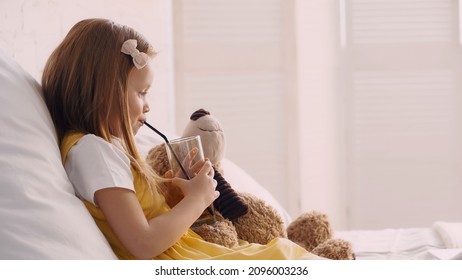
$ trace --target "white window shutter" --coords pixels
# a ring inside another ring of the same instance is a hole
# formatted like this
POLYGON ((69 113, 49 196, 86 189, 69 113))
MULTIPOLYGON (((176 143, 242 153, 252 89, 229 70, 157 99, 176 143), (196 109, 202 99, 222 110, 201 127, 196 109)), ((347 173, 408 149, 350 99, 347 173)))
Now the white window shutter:
POLYGON ((460 139, 462 135, 460 84, 459 80, 462 75, 458 34, 458 0, 354 0, 346 2, 346 35, 345 56, 347 64, 346 107, 347 117, 346 128, 348 139, 346 149, 350 216, 350 228, 368 228, 429 226, 436 220, 460 219, 462 211, 458 198, 462 196, 461 157, 460 139))
POLYGON ((287 99, 292 93, 287 93, 288 82, 285 57, 285 32, 283 0, 192 0, 178 1, 174 0, 175 81, 177 128, 180 132, 194 110, 201 108, 207 109, 219 119, 224 127, 227 140, 227 157, 242 167, 284 204, 287 200, 288 179, 287 175, 288 125, 287 99))

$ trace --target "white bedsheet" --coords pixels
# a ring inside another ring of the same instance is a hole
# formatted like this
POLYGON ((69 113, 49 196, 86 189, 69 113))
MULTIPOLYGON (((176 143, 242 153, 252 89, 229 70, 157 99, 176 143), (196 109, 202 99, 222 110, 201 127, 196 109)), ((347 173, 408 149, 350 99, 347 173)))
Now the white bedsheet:
POLYGON ((433 224, 432 228, 438 233, 446 247, 446 248, 451 249, 462 249, 462 223, 455 223, 439 221, 433 224))
POLYGON ((372 259, 389 260, 403 260, 426 259, 439 259, 443 256, 447 257, 450 255, 444 254, 446 249, 441 239, 432 228, 407 228, 405 229, 362 230, 340 231, 335 232, 335 237, 344 239, 351 242, 358 260, 368 260, 372 259))

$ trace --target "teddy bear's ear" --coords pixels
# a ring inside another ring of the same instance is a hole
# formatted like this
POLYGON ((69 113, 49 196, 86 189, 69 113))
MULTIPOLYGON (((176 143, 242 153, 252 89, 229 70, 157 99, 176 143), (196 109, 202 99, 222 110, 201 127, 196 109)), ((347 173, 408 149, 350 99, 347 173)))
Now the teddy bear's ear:
POLYGON ((194 120, 194 121, 198 119, 203 116, 210 115, 210 112, 209 112, 204 109, 201 109, 197 110, 191 115, 190 120, 194 120))
POLYGON ((239 196, 230 185, 223 177, 218 170, 214 166, 215 173, 214 178, 217 182, 216 190, 220 192, 220 196, 215 200, 213 204, 216 210, 220 212, 223 217, 230 220, 230 221, 234 221, 248 212, 248 206, 246 202, 242 200, 239 196))

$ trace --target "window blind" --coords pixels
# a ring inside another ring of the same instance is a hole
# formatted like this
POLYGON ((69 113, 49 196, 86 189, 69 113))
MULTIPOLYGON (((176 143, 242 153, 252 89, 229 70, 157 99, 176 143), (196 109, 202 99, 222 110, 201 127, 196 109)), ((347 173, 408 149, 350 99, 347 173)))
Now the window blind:
POLYGON ((351 23, 351 28, 353 43, 360 44, 372 43, 391 44, 417 42, 451 42, 453 39, 453 25, 454 21, 453 10, 455 1, 446 0, 353 0, 351 7, 352 18, 351 23))
POLYGON ((192 112, 199 108, 205 108, 218 118, 224 127, 227 140, 227 157, 242 167, 283 203, 287 202, 287 189, 280 186, 287 186, 287 124, 287 98, 291 96, 287 91, 287 77, 284 58, 285 44, 283 0, 189 0, 187 1, 174 1, 175 71, 177 128, 181 131, 192 112))
POLYGON ((346 147, 350 218, 350 228, 370 228, 422 226, 430 226, 435 220, 460 218, 461 207, 454 197, 462 195, 461 180, 459 173, 461 151, 459 143, 462 131, 460 117, 461 107, 459 78, 462 73, 460 66, 460 50, 458 44, 458 2, 449 0, 355 0, 346 2, 346 24, 347 40, 345 51, 347 85, 345 90, 347 119, 346 123, 347 139, 346 147))

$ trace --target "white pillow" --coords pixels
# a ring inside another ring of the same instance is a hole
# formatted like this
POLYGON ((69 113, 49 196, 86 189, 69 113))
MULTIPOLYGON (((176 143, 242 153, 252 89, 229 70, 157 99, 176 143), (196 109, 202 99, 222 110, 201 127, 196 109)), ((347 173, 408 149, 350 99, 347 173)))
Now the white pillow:
POLYGON ((250 175, 241 168, 231 161, 225 158, 222 162, 222 168, 224 173, 224 177, 236 191, 248 193, 252 194, 261 199, 273 207, 281 216, 284 222, 286 227, 289 225, 292 219, 287 211, 278 201, 271 193, 262 186, 250 175))
MULTIPOLYGON (((146 157, 150 149, 160 144, 164 143, 164 141, 161 137, 144 125, 140 128, 135 136, 135 139, 138 150, 140 152, 141 156, 146 157)), ((176 137, 173 137, 173 138, 166 134, 166 135, 169 139, 173 139, 176 137)))
POLYGON ((0 259, 115 259, 116 257, 106 240, 82 203, 76 196, 63 168, 54 128, 41 94, 40 85, 10 58, 0 51, 0 184, 0 259))

